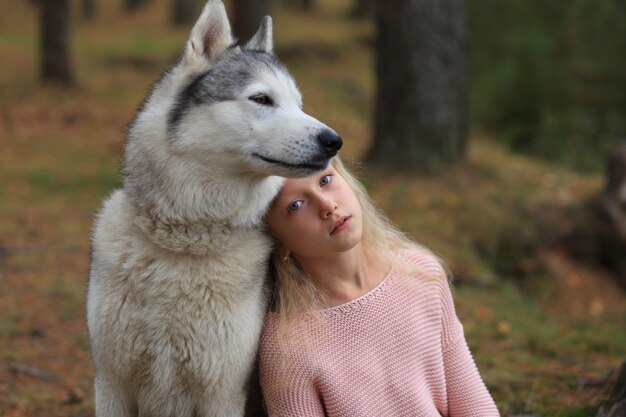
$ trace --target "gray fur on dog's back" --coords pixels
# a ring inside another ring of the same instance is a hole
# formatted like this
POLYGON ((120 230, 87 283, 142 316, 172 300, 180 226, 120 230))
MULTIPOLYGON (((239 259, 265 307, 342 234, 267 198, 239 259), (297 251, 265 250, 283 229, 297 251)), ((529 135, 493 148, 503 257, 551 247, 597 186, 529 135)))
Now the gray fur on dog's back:
POLYGON ((301 111, 301 97, 292 79, 271 53, 271 19, 265 18, 257 35, 244 47, 234 45, 222 2, 209 0, 191 33, 182 59, 157 82, 130 127, 124 151, 124 187, 110 196, 98 216, 93 233, 93 256, 88 292, 88 324, 95 367, 96 416, 242 416, 246 400, 245 386, 252 369, 267 302, 265 277, 271 242, 261 229, 262 216, 283 182, 278 176, 305 176, 325 167, 342 142, 329 128, 301 111))

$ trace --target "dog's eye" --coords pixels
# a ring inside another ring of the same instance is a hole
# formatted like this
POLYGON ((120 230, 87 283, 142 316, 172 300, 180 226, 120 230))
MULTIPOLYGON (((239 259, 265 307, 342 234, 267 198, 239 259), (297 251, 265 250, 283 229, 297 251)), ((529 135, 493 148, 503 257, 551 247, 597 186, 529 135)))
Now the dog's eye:
POLYGON ((274 104, 273 101, 268 95, 264 94, 260 94, 249 97, 249 99, 258 104, 267 106, 271 106, 274 104))

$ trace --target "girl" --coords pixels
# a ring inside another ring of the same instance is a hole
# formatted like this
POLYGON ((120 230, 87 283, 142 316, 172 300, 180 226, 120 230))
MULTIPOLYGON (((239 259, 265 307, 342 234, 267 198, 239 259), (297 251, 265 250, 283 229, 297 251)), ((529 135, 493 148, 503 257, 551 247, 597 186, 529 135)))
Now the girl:
POLYGON ((478 372, 464 338, 462 327, 456 316, 446 274, 433 254, 411 241, 389 224, 370 202, 364 189, 345 169, 336 157, 327 170, 311 177, 287 180, 266 216, 267 225, 276 242, 272 263, 276 282, 272 310, 267 316, 260 347, 260 378, 269 415, 302 417, 317 416, 367 417, 374 416, 427 416, 477 417, 500 416, 478 372))

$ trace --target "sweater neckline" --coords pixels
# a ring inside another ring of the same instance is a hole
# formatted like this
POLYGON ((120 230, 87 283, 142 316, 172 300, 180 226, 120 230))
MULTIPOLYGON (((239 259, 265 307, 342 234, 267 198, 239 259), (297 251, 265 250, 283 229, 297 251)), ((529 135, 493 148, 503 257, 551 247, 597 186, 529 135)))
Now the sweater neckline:
POLYGON ((389 270, 383 279, 373 288, 366 293, 344 303, 334 306, 325 308, 317 311, 317 313, 325 315, 335 315, 351 311, 357 308, 369 299, 374 297, 386 287, 391 279, 395 272, 397 260, 395 260, 392 264, 389 270))

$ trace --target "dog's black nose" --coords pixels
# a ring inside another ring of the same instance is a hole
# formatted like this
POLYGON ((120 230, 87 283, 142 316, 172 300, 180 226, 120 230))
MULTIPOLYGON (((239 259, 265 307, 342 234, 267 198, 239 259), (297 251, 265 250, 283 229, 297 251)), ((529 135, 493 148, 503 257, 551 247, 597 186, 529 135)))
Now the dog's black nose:
POLYGON ((343 143, 341 137, 333 131, 329 129, 323 129, 317 136, 317 138, 328 157, 334 156, 341 147, 343 143))

